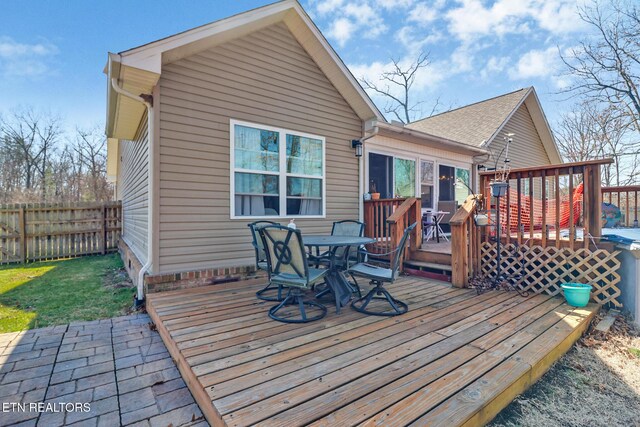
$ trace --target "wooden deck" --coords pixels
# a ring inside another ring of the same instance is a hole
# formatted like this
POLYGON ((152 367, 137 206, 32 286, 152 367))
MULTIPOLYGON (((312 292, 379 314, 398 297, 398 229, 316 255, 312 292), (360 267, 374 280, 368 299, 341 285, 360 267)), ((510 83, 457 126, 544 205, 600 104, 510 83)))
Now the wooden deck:
POLYGON ((276 426, 313 425, 337 426, 348 425, 481 425, 489 421, 516 396, 538 379, 581 335, 598 309, 596 304, 578 310, 565 304, 562 299, 539 295, 522 298, 515 293, 493 291, 479 296, 473 290, 452 288, 448 284, 406 276, 389 288, 392 293, 409 304, 410 311, 403 316, 391 318, 367 316, 346 308, 338 316, 332 308, 323 320, 304 325, 282 324, 269 319, 266 311, 273 303, 258 301, 254 294, 260 285, 239 283, 148 295, 147 308, 184 378, 211 425, 243 426, 256 424, 276 426))

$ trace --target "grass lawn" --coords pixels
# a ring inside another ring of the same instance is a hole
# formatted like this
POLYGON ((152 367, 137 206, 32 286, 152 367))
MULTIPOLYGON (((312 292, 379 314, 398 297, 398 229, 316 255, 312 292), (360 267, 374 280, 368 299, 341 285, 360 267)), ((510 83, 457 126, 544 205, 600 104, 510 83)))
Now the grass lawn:
POLYGON ((123 314, 132 303, 133 289, 122 271, 122 261, 117 254, 102 256, 95 256, 46 262, 41 262, 24 265, 10 265, 0 267, 0 333, 9 332, 68 323, 72 321, 85 321, 111 317, 123 314))

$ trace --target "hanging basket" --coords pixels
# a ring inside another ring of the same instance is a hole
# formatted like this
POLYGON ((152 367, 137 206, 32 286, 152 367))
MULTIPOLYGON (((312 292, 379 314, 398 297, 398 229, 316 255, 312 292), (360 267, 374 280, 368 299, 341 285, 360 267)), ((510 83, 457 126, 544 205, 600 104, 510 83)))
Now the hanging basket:
POLYGON ((492 182, 491 184, 490 182, 491 193, 492 197, 501 197, 505 196, 509 185, 507 182, 492 182))
POLYGON ((474 221, 477 227, 478 226, 487 226, 489 222, 489 216, 485 213, 479 213, 475 215, 474 216, 474 221))

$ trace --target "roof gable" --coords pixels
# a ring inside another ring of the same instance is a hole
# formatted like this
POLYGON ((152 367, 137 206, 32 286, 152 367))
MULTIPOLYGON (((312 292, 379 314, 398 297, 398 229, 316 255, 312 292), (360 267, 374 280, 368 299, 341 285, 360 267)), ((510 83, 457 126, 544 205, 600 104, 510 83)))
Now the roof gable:
MULTIPOLYGON (((116 54, 110 54, 106 70, 110 80, 115 77, 127 91, 135 94, 150 93, 157 82, 162 71, 163 65, 194 54, 282 21, 287 26, 292 34, 351 107, 362 120, 385 120, 378 109, 297 1, 293 0, 285 0, 208 24, 116 54)), ((107 121, 107 136, 130 140, 135 131, 130 119, 132 114, 136 117, 140 116, 141 110, 134 101, 124 99, 109 87, 108 96, 107 121), (123 122, 119 128, 119 121, 123 122)))
POLYGON ((410 123, 407 127, 460 142, 472 146, 481 147, 491 140, 496 132, 517 108, 528 93, 528 89, 520 89, 520 90, 472 104, 410 123))
POLYGON ((504 127, 523 104, 526 105, 537 132, 552 163, 562 163, 561 158, 551 131, 534 88, 528 87, 512 92, 462 107, 410 123, 406 127, 473 146, 487 148, 498 136, 504 127))

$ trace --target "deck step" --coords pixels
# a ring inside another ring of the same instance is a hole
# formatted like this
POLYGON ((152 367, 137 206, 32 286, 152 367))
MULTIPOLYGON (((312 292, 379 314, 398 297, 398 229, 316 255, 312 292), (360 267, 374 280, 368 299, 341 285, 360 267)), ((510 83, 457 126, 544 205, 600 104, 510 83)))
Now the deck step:
POLYGON ((437 263, 417 261, 413 260, 405 261, 405 265, 410 266, 416 268, 422 268, 434 270, 439 270, 449 272, 453 271, 451 265, 437 263))
POLYGON ((452 258, 450 254, 435 252, 430 251, 422 249, 417 249, 419 250, 412 251, 410 255, 410 260, 413 262, 419 262, 446 265, 450 266, 452 262, 452 258))

